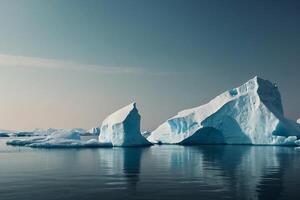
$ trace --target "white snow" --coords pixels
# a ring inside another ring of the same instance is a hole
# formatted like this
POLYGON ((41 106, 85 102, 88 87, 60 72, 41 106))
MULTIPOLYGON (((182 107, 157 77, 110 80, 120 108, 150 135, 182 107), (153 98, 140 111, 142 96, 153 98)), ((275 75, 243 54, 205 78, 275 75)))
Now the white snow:
POLYGON ((297 137, 290 138, 289 136, 300 136, 300 127, 296 123, 289 120, 284 117, 280 94, 278 90, 277 85, 257 77, 256 77, 239 87, 228 91, 218 96, 205 105, 198 107, 182 111, 175 116, 169 119, 155 130, 151 134, 147 139, 153 143, 182 144, 213 144, 217 143, 224 144, 268 144, 279 145, 292 143, 296 144, 297 137))
POLYGON ((111 143, 115 146, 142 146, 151 145, 151 143, 146 140, 141 134, 140 129, 140 120, 141 118, 136 107, 136 103, 132 103, 115 112, 107 117, 102 123, 99 138, 99 143, 111 143))
POLYGON ((297 121, 298 124, 300 124, 300 117, 297 121))
POLYGON ((61 129, 53 132, 47 136, 39 136, 33 137, 26 139, 19 139, 11 140, 7 141, 7 144, 11 145, 24 146, 32 147, 45 148, 64 148, 93 147, 112 147, 112 143, 101 143, 101 144, 95 139, 91 139, 87 141, 81 140, 80 135, 78 132, 74 132, 61 129))

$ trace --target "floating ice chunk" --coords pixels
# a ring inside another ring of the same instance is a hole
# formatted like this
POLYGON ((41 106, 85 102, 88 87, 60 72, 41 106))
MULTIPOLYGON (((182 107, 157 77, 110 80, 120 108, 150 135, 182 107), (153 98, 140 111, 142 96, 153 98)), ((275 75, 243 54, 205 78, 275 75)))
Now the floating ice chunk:
POLYGON ((140 120, 141 118, 136 107, 136 103, 132 103, 126 106, 110 115, 103 121, 101 128, 101 132, 99 136, 99 143, 111 143, 115 146, 146 146, 152 144, 146 140, 141 134, 140 129, 140 120))
POLYGON ((154 130, 147 139, 153 143, 184 144, 273 144, 277 144, 282 138, 277 136, 282 136, 289 139, 283 139, 282 143, 293 143, 292 139, 288 136, 300 136, 300 127, 296 123, 289 120, 284 117, 280 94, 277 85, 257 77, 255 77, 240 87, 230 90, 218 96, 205 105, 198 107, 182 111, 175 116, 171 118, 154 130))
POLYGON ((276 138, 274 144, 275 145, 279 145, 294 146, 299 145, 299 141, 298 141, 296 136, 282 137, 284 136, 276 136, 276 138))

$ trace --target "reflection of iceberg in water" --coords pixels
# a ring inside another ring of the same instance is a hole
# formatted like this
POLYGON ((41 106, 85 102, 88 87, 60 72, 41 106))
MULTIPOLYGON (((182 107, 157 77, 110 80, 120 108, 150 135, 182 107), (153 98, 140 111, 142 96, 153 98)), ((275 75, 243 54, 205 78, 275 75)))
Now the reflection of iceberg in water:
POLYGON ((268 168, 266 174, 262 178, 261 182, 257 186, 258 195, 259 199, 299 199, 299 169, 300 169, 298 164, 295 164, 300 162, 299 153, 292 148, 278 148, 275 156, 277 157, 279 164, 277 167, 268 168))
POLYGON ((107 183, 109 185, 114 188, 136 190, 137 185, 139 181, 140 172, 142 155, 146 148, 140 147, 142 148, 123 148, 105 149, 101 149, 100 153, 100 157, 101 167, 106 166, 100 170, 104 170, 107 175, 112 177, 111 181, 107 183))
POLYGON ((257 186, 257 193, 258 199, 262 199, 262 200, 266 199, 270 199, 275 200, 280 199, 283 188, 283 180, 282 182, 283 174, 283 170, 282 170, 279 168, 273 168, 275 169, 269 168, 266 173, 262 178, 261 180, 257 186))
POLYGON ((125 148, 123 152, 124 158, 123 171, 124 175, 126 178, 128 185, 131 189, 132 188, 136 189, 137 183, 139 182, 139 178, 141 163, 141 159, 143 152, 145 148, 125 148))
MULTIPOLYGON (((260 184, 261 181, 268 171, 267 170, 271 168, 278 168, 279 164, 278 160, 276 156, 276 152, 277 148, 275 147, 268 147, 263 146, 255 148, 250 147, 248 152, 243 155, 240 163, 233 169, 227 168, 223 171, 232 173, 231 184, 231 190, 233 194, 236 198, 240 199, 246 196, 252 199, 257 199, 259 194, 256 187, 260 184)), ((228 155, 227 158, 230 163, 230 155, 228 155)), ((242 146, 239 148, 243 148, 242 146)))
POLYGON ((160 149, 164 154, 162 157, 160 154, 162 165, 168 165, 171 172, 176 173, 179 182, 187 181, 191 184, 198 184, 199 190, 205 187, 212 188, 217 191, 223 191, 229 197, 237 199, 242 199, 246 197, 250 199, 258 199, 262 196, 268 195, 271 191, 267 191, 269 187, 274 186, 279 194, 282 189, 282 185, 281 181, 282 173, 280 169, 281 162, 278 160, 277 151, 283 150, 277 147, 258 146, 254 147, 250 146, 236 146, 225 145, 213 146, 205 145, 203 146, 197 146, 185 147, 175 146, 164 147, 160 149))
POLYGON ((216 152, 211 153, 210 151, 204 150, 201 152, 205 152, 203 156, 209 158, 213 155, 217 156, 216 163, 222 169, 224 177, 231 177, 228 181, 227 185, 232 197, 238 199, 242 199, 246 197, 250 199, 258 199, 264 191, 266 195, 272 191, 265 191, 271 186, 276 186, 277 192, 281 192, 279 191, 282 190, 280 180, 277 176, 281 173, 277 171, 280 169, 280 164, 276 155, 278 148, 274 147, 269 147, 263 146, 254 148, 250 146, 223 146, 219 149, 220 153, 216 152), (269 177, 271 177, 272 175, 275 179, 276 183, 270 181, 269 177), (260 191, 257 188, 258 184, 263 186, 260 191), (269 180, 267 182, 264 180, 269 180))

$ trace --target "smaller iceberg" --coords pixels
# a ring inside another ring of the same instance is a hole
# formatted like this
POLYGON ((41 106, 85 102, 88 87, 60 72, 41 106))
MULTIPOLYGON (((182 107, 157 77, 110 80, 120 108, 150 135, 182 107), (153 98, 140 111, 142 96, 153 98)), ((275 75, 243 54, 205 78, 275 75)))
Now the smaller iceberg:
POLYGON ((297 121, 298 124, 300 124, 300 117, 297 121))
POLYGON ((148 146, 152 144, 144 137, 142 135, 140 131, 140 122, 141 118, 136 107, 136 103, 132 103, 115 112, 107 117, 103 122, 101 126, 101 132, 99 136, 99 143, 112 143, 113 146, 148 146))
POLYGON ((82 140, 79 133, 65 130, 57 130, 46 136, 37 136, 26 139, 18 139, 6 141, 8 145, 23 146, 31 147, 36 148, 73 148, 92 147, 112 147, 112 143, 100 143, 95 139, 91 139, 86 141, 82 140))

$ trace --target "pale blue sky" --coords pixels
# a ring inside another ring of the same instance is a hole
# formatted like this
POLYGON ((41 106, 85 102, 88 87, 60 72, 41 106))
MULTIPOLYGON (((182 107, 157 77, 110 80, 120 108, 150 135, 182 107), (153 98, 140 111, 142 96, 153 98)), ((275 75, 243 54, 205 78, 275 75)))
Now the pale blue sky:
POLYGON ((1 0, 0 13, 0 89, 1 93, 0 106, 0 128, 13 129, 25 129, 54 127, 61 128, 81 127, 88 128, 99 124, 109 114, 119 108, 135 100, 142 115, 142 129, 153 129, 165 120, 183 109, 200 105, 222 92, 239 85, 256 75, 278 83, 282 95, 286 115, 294 119, 300 116, 300 95, 299 91, 300 59, 300 1, 261 1, 169 0, 112 0, 102 1, 84 0, 80 1, 54 0, 49 1, 31 0, 1 0))

